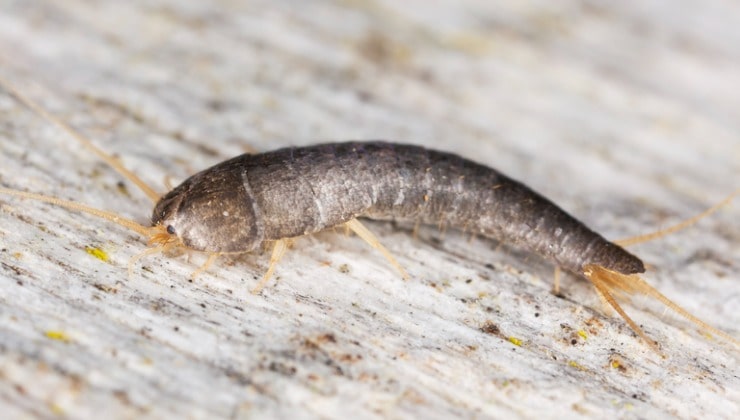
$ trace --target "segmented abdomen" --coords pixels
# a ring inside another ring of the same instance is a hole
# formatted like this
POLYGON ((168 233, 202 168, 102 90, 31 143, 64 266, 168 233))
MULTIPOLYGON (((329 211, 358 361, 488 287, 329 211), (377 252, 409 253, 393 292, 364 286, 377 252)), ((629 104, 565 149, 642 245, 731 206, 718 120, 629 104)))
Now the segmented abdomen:
POLYGON ((246 173, 251 191, 263 217, 265 240, 277 239, 311 233, 340 224, 358 216, 387 220, 409 220, 455 227, 513 244, 553 260, 563 268, 580 274, 585 263, 597 264, 626 274, 644 272, 644 266, 638 258, 600 236, 548 200, 524 185, 505 176, 493 169, 449 153, 434 151, 417 146, 375 142, 349 142, 283 149, 257 155, 245 156, 246 173))

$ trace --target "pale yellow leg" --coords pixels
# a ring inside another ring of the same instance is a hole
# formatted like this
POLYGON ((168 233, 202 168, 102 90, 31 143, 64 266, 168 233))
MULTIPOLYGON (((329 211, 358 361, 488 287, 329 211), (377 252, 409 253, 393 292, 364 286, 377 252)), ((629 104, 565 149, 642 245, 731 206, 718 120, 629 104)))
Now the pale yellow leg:
POLYGON ((171 191, 174 187, 171 176, 167 175, 165 175, 163 181, 164 184, 167 191, 171 191))
POLYGON ((252 289, 251 293, 255 294, 259 294, 264 287, 270 279, 277 265, 280 260, 284 255, 289 245, 289 241, 285 239, 275 241, 271 257, 270 256, 269 266, 267 271, 257 286, 252 289))
POLYGON ((207 260, 206 260, 204 264, 197 269, 190 275, 190 279, 193 280, 199 275, 207 270, 215 261, 221 254, 222 253, 210 253, 207 260))
POLYGON ((560 292, 560 288, 561 270, 559 266, 556 266, 554 272, 554 278, 553 293, 557 296, 560 292))
POLYGON ((400 264, 395 259, 392 255, 379 241, 376 236, 372 233, 362 224, 356 219, 352 219, 345 224, 361 238, 367 242, 371 246, 381 252, 385 257, 400 273, 405 281, 411 277, 408 274, 400 264))
POLYGON ((141 259, 146 256, 165 252, 174 247, 174 244, 168 244, 159 246, 152 248, 148 248, 140 253, 133 256, 129 259, 128 266, 128 275, 131 279, 133 276, 134 265, 141 259))
POLYGON ((243 151, 247 154, 258 154, 259 152, 259 150, 255 147, 251 145, 247 144, 243 144, 242 147, 243 151))
POLYGON ((417 240, 421 222, 417 220, 414 225, 412 233, 412 236, 414 240, 417 240))

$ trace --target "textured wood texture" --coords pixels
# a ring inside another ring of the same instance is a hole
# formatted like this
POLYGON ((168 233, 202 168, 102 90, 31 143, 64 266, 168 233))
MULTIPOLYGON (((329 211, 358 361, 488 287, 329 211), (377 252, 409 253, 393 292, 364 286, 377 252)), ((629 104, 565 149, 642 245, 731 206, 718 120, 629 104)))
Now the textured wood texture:
MULTIPOLYGON (((93 139, 157 188, 245 150, 346 139, 392 139, 455 152, 493 166, 528 183, 612 239, 644 233, 697 213, 740 186, 740 6, 731 1, 532 2, 428 1, 401 2, 319 1, 122 2, 114 1, 0 1, 0 74, 93 139)), ((128 277, 127 260, 145 247, 138 237, 109 223, 42 204, 0 196, 0 411, 21 417, 63 414, 72 417, 248 417, 474 417, 736 417, 740 414, 739 352, 729 344, 704 337, 691 325, 639 297, 627 309, 669 356, 662 361, 617 318, 605 314, 590 284, 566 277, 562 299, 550 294, 553 267, 537 258, 487 241, 425 227, 415 239, 410 227, 368 224, 414 277, 404 283, 383 258, 357 238, 331 231, 298 241, 278 269, 278 282, 256 297, 247 293, 264 271, 268 254, 223 261, 192 283, 187 278, 204 257, 147 257, 128 277), (85 250, 99 248, 111 258, 105 263, 85 250)), ((0 96, 0 185, 77 200, 146 222, 152 206, 149 200, 84 149, 4 94, 0 96)), ((647 277, 653 285, 700 317, 738 337, 740 297, 740 233, 736 204, 689 230, 632 249, 654 267, 647 277)))

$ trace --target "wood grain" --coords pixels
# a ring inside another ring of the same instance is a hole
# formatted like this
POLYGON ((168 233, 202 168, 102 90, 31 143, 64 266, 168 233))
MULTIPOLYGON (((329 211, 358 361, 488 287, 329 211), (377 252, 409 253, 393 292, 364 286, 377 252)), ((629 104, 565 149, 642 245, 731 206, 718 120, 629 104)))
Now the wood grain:
MULTIPOLYGON (((307 1, 131 2, 73 0, 64 2, 0 2, 0 74, 92 139, 157 188, 246 150, 354 139, 390 139, 451 151, 497 168, 531 185, 608 237, 614 239, 645 233, 700 212, 740 186, 740 39, 740 6, 730 1, 541 2, 496 4, 485 1, 307 1)), ((605 314, 590 284, 566 277, 562 299, 550 294, 553 268, 543 261, 486 240, 426 228, 413 236, 411 226, 368 224, 413 276, 404 283, 386 261, 357 238, 331 231, 298 241, 279 266, 278 283, 255 297, 248 293, 264 271, 268 254, 223 261, 192 283, 187 277, 204 260, 200 255, 147 258, 128 278, 126 262, 145 247, 140 240, 117 226, 42 204, 0 197, 0 407, 12 417, 184 417, 425 417, 684 417, 731 418, 739 415, 738 349, 705 336, 655 303, 638 299, 627 308, 669 357, 662 361, 635 337, 621 319, 605 314), (109 262, 100 259, 85 249, 104 250, 109 262)), ((152 210, 149 200, 82 148, 5 95, 0 95, 0 185, 81 201, 146 223, 152 210)), ((661 291, 706 321, 738 337, 740 234, 737 204, 684 232, 631 249, 653 266, 647 279, 661 291)))

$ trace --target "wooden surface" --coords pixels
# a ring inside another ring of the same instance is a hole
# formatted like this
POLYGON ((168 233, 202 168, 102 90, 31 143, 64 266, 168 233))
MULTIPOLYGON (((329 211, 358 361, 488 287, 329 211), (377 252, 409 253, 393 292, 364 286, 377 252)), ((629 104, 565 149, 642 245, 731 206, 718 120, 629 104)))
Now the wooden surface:
MULTIPOLYGON (((740 186, 740 5, 731 1, 530 2, 448 1, 256 1, 182 2, 161 0, 133 5, 120 1, 0 2, 0 75, 90 137, 158 189, 251 147, 261 150, 333 140, 389 139, 452 151, 498 168, 531 185, 611 239, 648 232, 698 213, 740 186)), ((616 317, 605 313, 590 284, 567 276, 561 298, 551 295, 552 266, 534 256, 485 240, 424 227, 415 239, 410 227, 368 223, 414 278, 404 283, 388 263, 359 239, 331 231, 298 241, 278 269, 278 280, 257 297, 247 293, 265 270, 268 254, 226 259, 191 283, 187 277, 204 260, 201 255, 145 258, 128 277, 126 263, 146 246, 137 236, 110 223, 39 203, 0 196, 0 411, 13 417, 236 418, 512 417, 738 418, 740 408, 739 349, 703 334, 658 304, 638 298, 626 308, 668 356, 661 360, 616 317), (85 250, 100 249, 111 258, 105 263, 85 250)), ((76 200, 147 223, 153 203, 83 148, 3 93, 0 97, 0 185, 76 200)), ((632 249, 653 267, 646 278, 661 291, 712 325, 740 338, 740 233, 737 202, 691 229, 632 249)))

